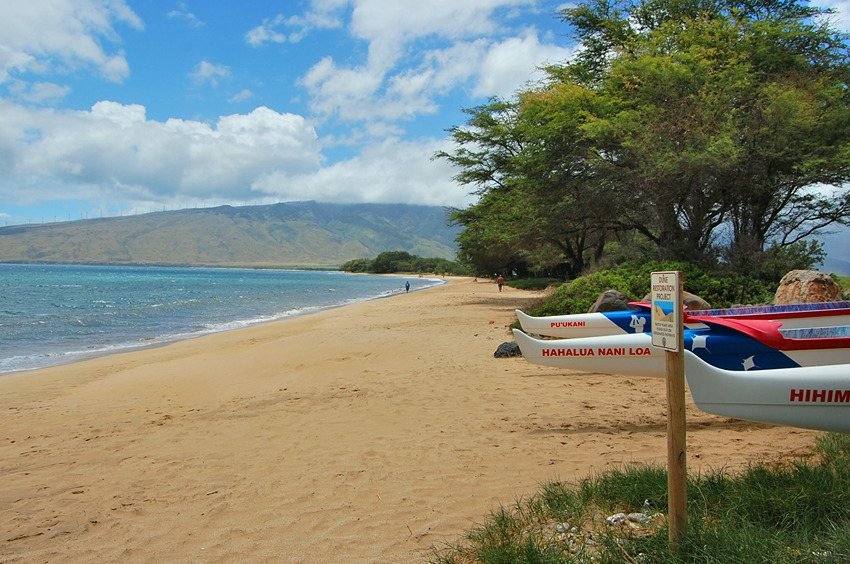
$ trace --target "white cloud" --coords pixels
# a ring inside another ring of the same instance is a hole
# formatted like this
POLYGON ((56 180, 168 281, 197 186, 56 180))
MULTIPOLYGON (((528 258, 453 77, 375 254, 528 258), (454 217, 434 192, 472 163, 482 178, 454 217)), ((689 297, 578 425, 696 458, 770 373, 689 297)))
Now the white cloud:
MULTIPOLYGON (((0 133, 0 200, 10 204, 80 198, 126 203, 141 209, 154 204, 214 201, 240 203, 309 199, 331 202, 383 202, 440 205, 463 205, 472 201, 464 189, 451 180, 456 171, 444 160, 431 160, 437 150, 450 150, 447 140, 428 139, 402 140, 395 136, 365 147, 357 156, 325 167, 315 129, 303 117, 260 107, 247 114, 223 115, 214 125, 197 121, 170 119, 164 122, 147 119, 145 107, 101 100, 88 111, 59 111, 51 109, 30 109, 0 100, 0 120, 5 124, 0 133)), ((384 134, 393 134, 393 126, 375 126, 384 134)))
POLYGON ((196 121, 171 119, 165 122, 148 120, 143 106, 104 101, 96 103, 90 111, 32 110, 0 100, 0 122, 4 123, 0 136, 0 200, 9 203, 86 197, 94 193, 113 201, 161 201, 190 198, 215 198, 246 202, 258 196, 249 188, 257 179, 276 172, 295 176, 317 170, 322 162, 316 131, 303 117, 260 107, 247 114, 223 116, 213 125, 196 121))
MULTIPOLYGON (((307 88, 311 95, 310 107, 313 111, 324 117, 335 115, 345 120, 355 120, 368 119, 377 115, 380 109, 375 107, 374 102, 376 94, 383 81, 383 74, 364 67, 356 68, 341 68, 336 65, 331 57, 325 57, 313 66, 299 82, 307 88)), ((388 108, 383 108, 384 114, 388 108)))
POLYGON ((197 84, 208 83, 214 86, 218 85, 220 79, 227 78, 231 75, 229 67, 222 65, 217 65, 204 60, 197 64, 190 74, 190 76, 197 84))
POLYGON ((95 118, 108 121, 117 125, 123 129, 137 124, 144 123, 146 119, 146 111, 145 107, 137 104, 125 105, 110 101, 99 101, 91 109, 90 115, 95 118))
POLYGON ((287 17, 282 14, 278 14, 274 17, 264 19, 262 23, 248 31, 245 35, 246 42, 253 47, 259 47, 267 43, 283 43, 287 41, 296 43, 303 39, 309 32, 315 29, 335 29, 342 26, 342 22, 337 13, 340 9, 346 5, 347 1, 342 2, 336 1, 328 2, 314 1, 309 11, 302 16, 293 16, 287 17), (289 34, 282 32, 283 27, 292 30, 289 34))
POLYGON ((832 9, 835 13, 829 16, 828 19, 835 28, 841 31, 846 32, 850 31, 850 0, 812 0, 813 7, 832 9))
POLYGON ((430 158, 437 150, 447 150, 446 141, 430 139, 407 140, 391 138, 364 148, 356 157, 336 163, 311 174, 291 175, 280 172, 272 173, 257 180, 252 188, 264 194, 273 195, 280 200, 294 200, 315 199, 321 201, 352 203, 368 202, 381 203, 407 203, 462 206, 471 203, 471 197, 451 179, 456 171, 445 161, 434 161, 430 158))
POLYGON ((94 0, 3 0, 0 4, 0 82, 5 82, 13 76, 29 73, 38 74, 67 68, 94 67, 108 80, 122 82, 129 75, 129 67, 122 52, 109 53, 103 49, 103 42, 117 42, 119 38, 113 25, 124 24, 137 29, 143 29, 142 21, 123 0, 100 1, 94 0))
POLYGON ((487 97, 496 95, 508 97, 527 82, 542 78, 537 68, 545 63, 563 60, 570 55, 570 50, 540 40, 534 29, 525 29, 518 35, 498 17, 500 12, 532 3, 527 0, 472 0, 465 2, 426 2, 406 0, 389 3, 381 0, 356 0, 352 13, 351 34, 368 42, 368 56, 362 65, 343 66, 329 56, 319 60, 298 82, 309 91, 311 110, 322 119, 338 118, 345 121, 382 120, 387 121, 411 119, 417 116, 437 113, 440 99, 456 89, 466 88, 476 96, 487 97))
POLYGON ((426 2, 419 0, 398 0, 391 2, 380 0, 359 0, 355 3, 351 26, 353 35, 370 43, 369 62, 380 68, 390 68, 403 51, 402 46, 417 39, 431 36, 452 40, 457 40, 493 33, 500 28, 493 16, 496 10, 533 3, 529 0, 478 0, 426 2))
POLYGON ((176 9, 170 11, 166 14, 169 19, 179 19, 184 21, 191 27, 196 28, 203 27, 205 24, 193 13, 189 10, 185 2, 178 2, 176 9))
POLYGON ((542 79, 544 75, 537 69, 545 64, 566 61, 572 54, 572 50, 554 45, 541 44, 533 31, 527 31, 523 37, 513 37, 492 46, 480 64, 478 81, 473 94, 486 97, 497 96, 508 98, 527 83, 542 79))
POLYGON ((405 133, 404 129, 391 123, 379 121, 364 122, 360 127, 353 127, 348 129, 346 134, 342 135, 326 135, 319 140, 324 148, 328 148, 341 146, 350 147, 358 147, 369 140, 402 137, 405 133))
POLYGON ((56 102, 65 97, 72 89, 68 86, 63 86, 48 82, 41 82, 29 83, 19 80, 15 80, 10 83, 9 90, 10 94, 15 98, 22 101, 35 104, 48 104, 56 102))
POLYGON ((436 92, 442 94, 466 82, 477 75, 479 66, 485 55, 489 46, 488 40, 478 39, 470 42, 457 42, 445 49, 428 51, 424 53, 422 66, 434 70, 432 89, 436 92))
POLYGON ((252 46, 257 47, 269 42, 276 43, 282 43, 286 41, 286 35, 275 29, 284 24, 286 20, 283 15, 279 14, 271 19, 265 19, 262 24, 248 31, 245 36, 246 41, 252 46))
POLYGON ((239 92, 228 99, 229 102, 233 103, 237 103, 245 101, 254 97, 254 93, 248 89, 244 89, 239 92))
MULTIPOLYGON (((142 22, 122 0, 0 0, 0 82, 6 82, 9 98, 0 100, 0 199, 8 203, 86 198, 137 205, 211 201, 237 203, 292 199, 362 202, 368 201, 460 205, 472 200, 451 178, 456 172, 447 162, 430 159, 447 141, 428 139, 401 140, 410 119, 436 114, 445 103, 456 109, 473 96, 508 95, 534 76, 535 68, 544 62, 563 59, 568 53, 534 28, 517 30, 515 8, 525 21, 541 0, 469 0, 464 2, 407 0, 313 0, 304 14, 271 16, 242 37, 256 47, 276 42, 298 43, 307 33, 337 28, 348 18, 347 38, 315 57, 345 49, 345 55, 319 59, 298 81, 309 96, 309 109, 320 119, 329 119, 322 138, 306 118, 261 107, 249 113, 224 116, 207 122, 187 119, 152 120, 147 114, 161 115, 162 109, 102 100, 84 111, 38 109, 19 104, 47 104, 68 96, 69 88, 49 81, 35 82, 30 76, 39 72, 89 70, 111 80, 122 80, 131 71, 118 36, 129 26, 142 29, 142 22), (331 155, 356 155, 334 164, 325 165, 324 148, 331 155)), ((190 71, 195 83, 215 86, 231 78, 231 69, 208 56, 190 71)), ((184 2, 169 3, 177 9, 159 16, 199 22, 184 2)), ((230 103, 242 103, 255 97, 253 91, 226 85, 230 103)))

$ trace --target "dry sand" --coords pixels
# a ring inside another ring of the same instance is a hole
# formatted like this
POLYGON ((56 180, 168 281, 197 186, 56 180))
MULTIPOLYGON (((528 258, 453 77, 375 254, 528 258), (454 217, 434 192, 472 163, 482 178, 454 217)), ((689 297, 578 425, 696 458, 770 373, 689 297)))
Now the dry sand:
MULTIPOLYGON (((500 294, 494 284, 458 278, 438 288, 150 349, 0 378, 0 562, 248 562, 421 562, 486 518, 490 511, 535 493, 540 483, 557 480, 571 481, 631 462, 666 463, 664 380, 581 373, 530 365, 521 359, 495 359, 492 352, 507 339, 514 308, 528 306, 538 295, 508 288, 500 294)), ((806 455, 817 433, 719 418, 699 412, 689 402, 688 461, 690 472, 715 468, 740 469, 750 461, 806 455)))

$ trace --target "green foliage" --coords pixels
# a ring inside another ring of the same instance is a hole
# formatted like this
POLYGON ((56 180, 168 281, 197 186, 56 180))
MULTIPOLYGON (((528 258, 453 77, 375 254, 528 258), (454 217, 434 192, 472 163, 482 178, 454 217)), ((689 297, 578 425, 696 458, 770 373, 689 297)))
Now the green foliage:
MULTIPOLYGON (((746 2, 589 0, 561 11, 582 43, 572 61, 548 68, 548 81, 510 101, 497 100, 470 110, 467 125, 450 130, 457 149, 437 154, 458 167, 457 181, 471 187, 481 199, 466 210, 455 210, 454 220, 465 229, 458 239, 462 259, 480 273, 529 269, 573 279, 589 267, 620 263, 623 258, 635 259, 629 247, 611 243, 628 239, 639 256, 720 264, 731 270, 770 279, 789 262, 817 262, 819 249, 799 243, 831 224, 850 222, 850 99, 847 95, 850 72, 847 38, 827 24, 825 10, 797 0, 746 2), (822 185, 834 187, 832 195, 822 185)), ((741 280, 738 297, 755 293, 741 280)))
POLYGON ((400 251, 390 251, 380 253, 372 261, 371 272, 377 273, 414 272, 413 264, 415 257, 408 252, 400 251))
POLYGON ((843 276, 832 274, 831 276, 840 287, 842 291, 842 295, 847 299, 850 295, 850 276, 843 276))
POLYGON ((609 289, 616 289, 635 300, 643 296, 643 288, 649 289, 649 278, 643 283, 629 277, 625 277, 615 269, 605 269, 578 278, 561 286, 539 306, 532 311, 531 315, 544 316, 586 312, 599 296, 599 294, 609 289), (635 289, 636 283, 641 285, 635 289))
POLYGON ((702 297, 714 307, 726 307, 738 304, 771 303, 780 279, 767 280, 726 270, 706 269, 692 263, 669 261, 652 261, 639 263, 630 263, 597 271, 578 278, 561 286, 530 313, 540 316, 581 313, 586 312, 602 292, 611 289, 619 290, 633 301, 642 300, 649 291, 650 274, 654 271, 683 271, 684 290, 702 297))
POLYGON ((372 261, 368 259, 354 259, 344 263, 340 266, 340 270, 348 272, 359 273, 370 272, 372 265, 372 261))
POLYGON ((506 285, 517 289, 526 290, 542 290, 552 286, 561 284, 561 280, 554 278, 519 278, 515 279, 507 279, 506 285))
POLYGON ((825 255, 822 244, 817 241, 799 241, 787 246, 772 246, 764 251, 739 245, 729 248, 724 255, 724 262, 730 270, 737 272, 746 272, 752 277, 770 280, 774 279, 779 280, 788 272, 792 270, 808 270, 823 262, 825 255))
POLYGON ((464 266, 456 262, 441 258, 424 258, 402 251, 389 251, 380 253, 375 259, 354 259, 341 265, 340 270, 352 272, 383 274, 390 273, 430 273, 437 274, 466 275, 468 272, 464 266))
POLYGON ((767 562, 787 564, 802 562, 847 562, 850 558, 850 450, 850 435, 827 434, 817 440, 815 458, 783 465, 755 465, 735 477, 718 470, 688 478, 688 532, 680 540, 678 552, 670 548, 664 515, 667 505, 666 470, 652 466, 636 466, 612 470, 572 485, 559 482, 544 484, 536 495, 491 514, 490 520, 470 532, 461 544, 436 552, 432 562, 546 562, 550 563, 611 562, 660 562, 683 563, 767 562), (640 529, 608 525, 601 516, 617 513, 643 512, 651 517, 640 529), (558 532, 557 525, 566 522, 578 532, 558 532))

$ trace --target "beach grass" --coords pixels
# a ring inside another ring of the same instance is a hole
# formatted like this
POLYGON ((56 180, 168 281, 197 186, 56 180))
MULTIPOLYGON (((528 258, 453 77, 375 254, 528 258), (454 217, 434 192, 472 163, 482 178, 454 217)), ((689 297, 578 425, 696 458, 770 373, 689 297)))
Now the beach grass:
POLYGON ((439 564, 486 563, 660 562, 687 563, 767 562, 850 562, 850 434, 825 434, 818 439, 811 457, 774 464, 758 463, 733 476, 721 470, 688 477, 688 530, 676 549, 670 548, 666 518, 667 497, 666 470, 654 466, 633 466, 611 470, 573 484, 557 482, 544 484, 534 496, 494 511, 485 523, 469 531, 461 542, 435 550, 431 561, 439 564))

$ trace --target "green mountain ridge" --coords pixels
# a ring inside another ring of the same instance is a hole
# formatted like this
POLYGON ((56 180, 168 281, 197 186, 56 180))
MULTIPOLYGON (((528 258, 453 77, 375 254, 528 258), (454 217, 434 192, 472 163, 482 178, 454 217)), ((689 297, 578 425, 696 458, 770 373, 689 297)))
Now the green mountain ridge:
POLYGON ((34 225, 0 227, 0 262, 82 263, 89 264, 135 264, 274 267, 336 266, 354 258, 373 258, 383 251, 402 250, 420 256, 454 259, 456 251, 455 238, 459 228, 448 226, 445 207, 398 204, 331 204, 308 201, 254 206, 206 208, 159 212, 137 215, 34 225))

